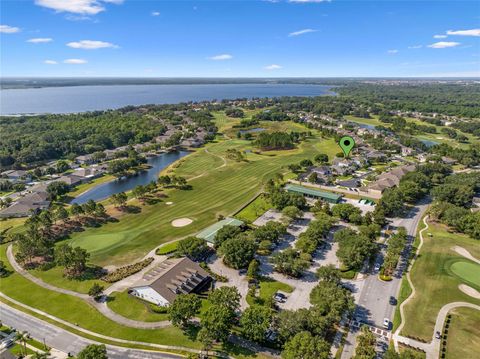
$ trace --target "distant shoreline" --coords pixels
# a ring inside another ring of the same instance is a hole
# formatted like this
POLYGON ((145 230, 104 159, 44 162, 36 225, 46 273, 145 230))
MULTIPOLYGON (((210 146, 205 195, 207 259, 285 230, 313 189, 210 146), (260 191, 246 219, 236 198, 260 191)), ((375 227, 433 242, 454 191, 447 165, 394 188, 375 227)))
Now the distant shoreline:
POLYGON ((478 78, 410 78, 380 77, 376 78, 368 77, 300 77, 274 78, 209 78, 197 77, 193 78, 173 77, 149 78, 141 77, 137 78, 133 77, 129 78, 102 77, 90 78, 60 77, 56 78, 38 77, 4 77, 0 79, 0 89, 3 90, 55 87, 94 86, 99 86, 140 85, 190 85, 241 84, 291 84, 339 86, 350 82, 367 81, 380 81, 421 82, 454 81, 463 80, 474 81, 478 81, 478 78))

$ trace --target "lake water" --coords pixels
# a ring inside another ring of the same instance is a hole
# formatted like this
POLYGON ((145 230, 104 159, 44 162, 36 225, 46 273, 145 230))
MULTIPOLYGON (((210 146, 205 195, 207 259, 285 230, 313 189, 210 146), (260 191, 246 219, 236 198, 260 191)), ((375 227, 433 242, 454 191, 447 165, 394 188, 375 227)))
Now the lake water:
POLYGON ((438 144, 440 143, 435 141, 430 140, 426 140, 422 139, 423 140, 419 140, 423 143, 428 147, 431 147, 438 144))
POLYGON ((247 133, 255 133, 265 131, 265 128, 251 128, 253 129, 242 130, 238 131, 242 134, 247 133))
POLYGON ((40 88, 0 90, 0 115, 29 114, 56 113, 71 113, 119 108, 129 105, 160 104, 165 104, 194 101, 263 97, 296 96, 317 96, 335 93, 329 90, 331 86, 302 84, 201 84, 197 85, 125 85, 97 86, 48 87, 40 88))
POLYGON ((147 170, 141 172, 135 176, 129 177, 124 179, 120 179, 98 185, 74 199, 72 203, 82 204, 91 199, 95 201, 103 200, 114 194, 131 190, 138 185, 145 185, 157 179, 160 171, 175 161, 185 156, 190 152, 187 151, 175 151, 158 155, 154 157, 148 158, 148 164, 152 167, 147 170))

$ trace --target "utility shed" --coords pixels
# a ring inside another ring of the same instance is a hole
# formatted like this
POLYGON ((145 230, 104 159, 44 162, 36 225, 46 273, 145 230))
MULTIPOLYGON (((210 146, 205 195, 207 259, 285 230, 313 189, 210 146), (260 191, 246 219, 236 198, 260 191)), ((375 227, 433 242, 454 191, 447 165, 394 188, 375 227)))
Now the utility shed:
POLYGON ((337 194, 333 193, 320 191, 315 189, 298 185, 291 184, 287 184, 284 189, 288 192, 297 193, 304 195, 306 197, 320 199, 330 203, 339 203, 342 197, 342 195, 337 194))
POLYGON ((196 235, 197 238, 200 238, 205 240, 208 242, 213 244, 214 242, 215 237, 218 231, 222 228, 227 225, 238 227, 244 226, 244 222, 234 218, 228 217, 206 228, 196 235))

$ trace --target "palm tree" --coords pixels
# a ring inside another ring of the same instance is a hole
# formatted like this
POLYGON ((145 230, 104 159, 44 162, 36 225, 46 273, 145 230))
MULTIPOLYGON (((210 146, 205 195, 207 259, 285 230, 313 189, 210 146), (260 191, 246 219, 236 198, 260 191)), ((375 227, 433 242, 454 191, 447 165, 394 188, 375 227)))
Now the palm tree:
POLYGON ((24 354, 26 357, 27 353, 26 342, 28 338, 29 335, 27 331, 22 331, 24 332, 18 332, 16 335, 16 341, 18 341, 21 343, 23 343, 24 354))

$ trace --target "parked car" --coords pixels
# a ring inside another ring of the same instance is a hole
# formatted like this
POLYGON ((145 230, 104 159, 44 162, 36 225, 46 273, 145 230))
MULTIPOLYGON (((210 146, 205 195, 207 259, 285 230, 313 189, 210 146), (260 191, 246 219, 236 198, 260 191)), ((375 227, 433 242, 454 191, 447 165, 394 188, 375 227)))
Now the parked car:
POLYGON ((436 331, 435 336, 436 339, 441 339, 441 333, 438 331, 436 331))
POLYGON ((381 264, 380 263, 376 263, 374 269, 375 271, 379 271, 381 267, 381 264))
POLYGON ((283 293, 282 293, 276 292, 278 293, 275 293, 273 297, 276 302, 278 302, 282 303, 286 302, 287 298, 283 293))
POLYGON ((7 339, 2 342, 1 341, 0 348, 4 349, 2 348, 8 348, 14 344, 13 340, 11 339, 7 339))
POLYGON ((394 296, 390 296, 389 303, 392 305, 396 305, 397 303, 397 301, 395 297, 394 296))
POLYGON ((383 325, 383 326, 385 329, 389 329, 390 325, 390 320, 388 318, 384 318, 383 325))

